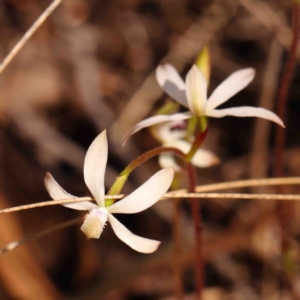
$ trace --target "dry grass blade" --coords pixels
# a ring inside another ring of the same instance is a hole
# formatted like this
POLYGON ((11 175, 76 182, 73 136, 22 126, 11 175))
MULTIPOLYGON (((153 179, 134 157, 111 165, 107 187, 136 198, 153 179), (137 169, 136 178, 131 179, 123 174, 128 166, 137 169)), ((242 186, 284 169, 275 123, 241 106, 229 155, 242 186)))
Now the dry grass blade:
POLYGON ((44 236, 53 232, 76 224, 82 222, 83 218, 79 217, 63 222, 54 225, 37 232, 37 233, 27 235, 27 236, 19 240, 12 242, 8 244, 0 250, 0 255, 1 255, 7 252, 11 251, 25 243, 31 240, 34 240, 44 236))
MULTIPOLYGON (((175 192, 167 193, 160 200, 183 198, 205 198, 210 199, 217 198, 232 199, 267 200, 300 200, 300 195, 290 194, 292 195, 272 194, 256 194, 234 193, 203 193, 205 192, 214 191, 224 189, 247 187, 253 186, 272 185, 283 185, 300 184, 300 177, 292 177, 290 178, 257 179, 251 180, 245 180, 226 183, 212 184, 195 188, 197 193, 188 193, 184 190, 180 190, 175 192)), ((82 197, 81 198, 71 199, 53 200, 42 202, 19 206, 4 209, 0 210, 0 214, 13 212, 23 210, 31 209, 40 207, 56 205, 60 204, 73 203, 87 201, 94 201, 91 197, 82 197)), ((126 195, 110 195, 105 198, 116 199, 121 199, 126 195)))
POLYGON ((61 0, 54 0, 51 4, 42 14, 36 21, 29 29, 21 39, 14 47, 10 52, 5 58, 0 66, 0 75, 3 71, 12 60, 23 47, 32 36, 43 23, 56 8, 61 2, 61 0))
MULTIPOLYGON (((300 177, 283 177, 279 178, 272 178, 252 179, 235 181, 229 182, 225 182, 200 186, 196 188, 196 192, 205 192, 221 190, 225 189, 240 188, 259 186, 283 185, 289 185, 300 184, 300 177)), ((181 191, 176 191, 176 193, 186 192, 184 191, 186 190, 179 190, 181 191)))

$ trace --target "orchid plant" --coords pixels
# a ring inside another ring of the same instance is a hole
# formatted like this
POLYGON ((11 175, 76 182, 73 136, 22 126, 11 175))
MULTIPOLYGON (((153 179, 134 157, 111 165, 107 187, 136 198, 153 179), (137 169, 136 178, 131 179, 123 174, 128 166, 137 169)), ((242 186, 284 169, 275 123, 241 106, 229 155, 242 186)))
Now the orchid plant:
MULTIPOLYGON (((123 145, 130 136, 143 128, 153 126, 151 130, 154 137, 161 142, 162 147, 150 150, 139 157, 129 164, 118 177, 108 192, 109 196, 120 193, 130 173, 144 162, 154 156, 159 155, 159 162, 162 167, 166 167, 154 175, 140 187, 128 196, 116 203, 111 199, 105 200, 104 176, 108 153, 106 131, 102 132, 93 142, 87 152, 84 164, 84 179, 97 204, 87 201, 62 204, 66 207, 77 210, 89 210, 81 229, 88 238, 99 238, 107 222, 111 224, 113 230, 119 239, 135 250, 142 253, 153 253, 158 247, 160 242, 135 235, 131 232, 113 216, 114 213, 129 214, 141 212, 156 203, 170 187, 174 176, 174 168, 176 172, 183 171, 171 154, 177 154, 183 162, 189 179, 189 192, 195 192, 196 181, 194 167, 208 167, 219 162, 218 158, 210 152, 200 148, 206 136, 208 126, 207 117, 221 118, 227 116, 250 117, 260 117, 274 122, 284 127, 282 120, 275 113, 263 108, 246 106, 221 109, 217 108, 247 86, 253 79, 255 75, 254 69, 250 68, 240 70, 233 73, 215 89, 211 96, 207 99, 207 91, 210 74, 210 59, 207 47, 200 54, 196 63, 189 71, 184 82, 173 66, 166 64, 159 66, 156 70, 156 77, 159 84, 166 93, 177 102, 177 105, 167 109, 163 113, 144 120, 135 125, 125 136, 123 140, 123 145), (188 112, 178 113, 179 105, 189 108, 188 112), (188 126, 185 122, 189 119, 188 126)), ((202 271, 201 234, 201 217, 199 213, 200 205, 197 201, 190 201, 195 233, 196 261, 196 283, 198 294, 201 294, 203 279, 202 271)), ((51 197, 56 200, 76 197, 66 192, 48 172, 45 178, 46 187, 51 197)))
MULTIPOLYGON (((145 210, 156 203, 169 188, 172 182, 174 173, 173 168, 166 168, 158 172, 132 193, 118 202, 111 205, 107 206, 105 202, 105 190, 104 179, 108 153, 108 145, 105 130, 92 142, 87 152, 84 163, 84 179, 87 186, 94 197, 97 204, 87 201, 74 203, 62 204, 66 207, 77 210, 89 210, 81 229, 88 238, 99 238, 108 220, 117 237, 133 249, 139 252, 146 253, 152 253, 157 249, 160 243, 159 241, 148 239, 135 235, 131 232, 113 216, 114 213, 123 214, 133 214, 145 210)), ((50 173, 46 173, 45 182, 46 188, 53 200, 72 198, 78 198, 67 192, 58 184, 50 173)))
MULTIPOLYGON (((269 120, 284 127, 282 120, 274 113, 264 108, 247 106, 219 109, 218 107, 249 85, 255 75, 255 70, 251 68, 242 69, 233 73, 218 86, 208 98, 207 94, 210 71, 208 47, 203 52, 199 60, 189 71, 184 81, 173 66, 169 64, 160 65, 156 70, 156 79, 161 88, 174 100, 189 110, 183 113, 162 114, 151 117, 138 123, 124 136, 123 144, 133 134, 144 128, 153 126, 152 133, 161 142, 162 147, 148 151, 132 162, 118 177, 108 193, 110 196, 120 192, 130 173, 137 167, 148 159, 156 155, 160 156, 159 162, 161 166, 166 167, 155 174, 132 193, 117 202, 105 198, 105 171, 108 155, 108 144, 105 130, 97 136, 87 151, 84 163, 84 181, 97 203, 86 201, 61 204, 67 208, 88 212, 82 225, 81 229, 88 239, 92 238, 99 239, 108 221, 117 237, 133 249, 142 253, 153 253, 158 247, 160 242, 135 235, 116 219, 113 214, 134 214, 145 210, 153 205, 164 195, 171 185, 174 175, 174 170, 181 171, 180 167, 169 153, 170 150, 183 160, 189 179, 189 192, 195 192, 196 183, 194 166, 201 167, 207 167, 218 163, 218 158, 210 152, 200 148, 206 136, 207 130, 207 117, 221 118, 226 116, 247 117, 257 117, 269 120), (192 137, 187 133, 185 120, 194 121, 192 137)), ((200 299, 204 281, 202 274, 203 263, 201 249, 201 217, 199 203, 194 198, 191 205, 195 231, 196 283, 200 299)), ((67 192, 59 185, 51 174, 47 173, 45 177, 45 187, 53 200, 78 198, 67 192)), ((26 34, 28 39, 61 1, 54 1, 51 5, 26 34)), ((25 43, 25 37, 22 43, 17 45, 2 65, 2 71, 13 57, 25 43)), ((297 39, 297 29, 293 35, 297 39)))
MULTIPOLYGON (((168 124, 159 129, 172 140, 173 152, 176 153, 181 146, 180 151, 184 154, 183 158, 189 179, 189 192, 195 192, 195 180, 193 166, 202 145, 206 137, 208 126, 207 118, 212 117, 219 118, 227 116, 248 117, 260 117, 274 122, 283 127, 285 127, 281 119, 274 113, 264 108, 247 106, 219 109, 217 108, 227 101, 247 86, 253 79, 255 75, 254 69, 248 68, 237 71, 232 74, 215 89, 208 99, 207 92, 210 73, 209 59, 209 55, 203 55, 198 65, 193 65, 188 73, 184 82, 174 67, 168 64, 160 65, 156 70, 156 78, 158 83, 167 94, 179 104, 189 109, 189 111, 184 113, 162 114, 151 117, 140 122, 133 127, 123 138, 123 146, 130 136, 144 128, 160 124, 168 124), (180 134, 175 134, 177 145, 172 138, 173 135, 167 127, 177 122, 182 122, 188 119, 193 136, 192 143, 181 147, 182 143, 180 134)), ((200 207, 200 203, 195 201, 190 201, 195 233, 196 263, 195 276, 198 295, 200 297, 203 284, 203 275, 201 233, 201 217, 199 213, 200 207)), ((163 146, 160 154, 165 154, 166 146, 166 137, 162 138, 165 148, 163 146)), ((167 165, 174 164, 173 160, 167 157, 167 165)))

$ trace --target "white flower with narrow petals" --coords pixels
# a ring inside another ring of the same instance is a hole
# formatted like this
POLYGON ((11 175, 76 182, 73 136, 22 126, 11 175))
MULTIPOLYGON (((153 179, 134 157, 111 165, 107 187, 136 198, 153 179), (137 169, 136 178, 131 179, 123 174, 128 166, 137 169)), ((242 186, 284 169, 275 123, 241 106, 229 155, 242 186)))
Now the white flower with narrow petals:
POLYGON ((123 145, 131 135, 144 128, 158 124, 163 122, 185 120, 195 116, 203 116, 219 118, 227 116, 248 117, 260 117, 274 122, 284 127, 282 120, 275 114, 267 109, 256 107, 246 106, 221 109, 216 108, 224 103, 247 86, 253 79, 255 75, 255 69, 249 68, 240 70, 233 73, 217 87, 207 100, 207 81, 199 68, 195 64, 187 74, 185 84, 173 66, 166 64, 159 66, 156 71, 156 77, 159 84, 168 95, 180 104, 189 109, 189 112, 182 113, 178 113, 171 115, 160 115, 151 117, 142 121, 137 124, 125 135, 123 145))
MULTIPOLYGON (((123 199, 107 207, 105 205, 105 193, 104 178, 108 152, 108 147, 106 131, 103 131, 92 143, 87 152, 84 163, 84 179, 87 186, 94 197, 97 204, 87 201, 75 203, 62 204, 66 207, 77 210, 89 210, 81 229, 88 238, 99 238, 107 221, 111 224, 113 230, 119 239, 138 252, 147 253, 152 253, 157 249, 160 243, 159 241, 148 239, 135 235, 131 232, 112 215, 113 213, 128 214, 138 213, 148 208, 156 203, 169 188, 172 182, 174 174, 173 168, 166 168, 156 173, 141 186, 132 193, 123 199)), ((66 192, 55 180, 50 173, 47 173, 45 179, 46 188, 53 200, 72 198, 78 198, 66 192)))
MULTIPOLYGON (((186 126, 184 121, 176 121, 172 122, 167 122, 155 125, 156 126, 151 127, 151 132, 154 137, 161 143, 163 147, 170 147, 175 148, 180 150, 186 154, 191 150, 192 144, 184 139, 187 134, 185 127, 186 126)), ((199 168, 205 168, 210 167, 219 163, 218 157, 211 152, 207 150, 200 148, 196 152, 191 161, 193 165, 199 168)), ((173 153, 169 152, 160 153, 158 161, 161 168, 174 167, 174 172, 179 172, 183 170, 176 162, 173 153)))

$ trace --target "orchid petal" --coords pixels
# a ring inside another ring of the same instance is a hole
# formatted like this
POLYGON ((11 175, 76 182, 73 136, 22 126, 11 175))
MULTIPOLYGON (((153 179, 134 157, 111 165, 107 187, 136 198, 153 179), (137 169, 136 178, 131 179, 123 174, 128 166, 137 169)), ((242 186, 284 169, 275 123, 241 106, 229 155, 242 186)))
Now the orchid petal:
MULTIPOLYGON (((200 149, 198 150, 197 150, 192 159, 191 162, 194 166, 201 168, 205 168, 210 167, 219 163, 219 160, 216 155, 209 151, 204 149, 200 149)), ((168 147, 172 147, 176 148, 180 150, 184 153, 186 154, 190 151, 192 146, 189 142, 183 140, 179 140, 177 141, 169 142, 164 145, 164 146, 168 147)))
POLYGON ((189 107, 192 112, 196 115, 200 116, 204 115, 205 111, 206 104, 207 98, 207 82, 203 74, 200 70, 195 64, 188 73, 186 77, 186 94, 189 107))
POLYGON ((188 104, 186 99, 185 90, 185 84, 184 82, 176 70, 172 65, 168 64, 164 64, 159 66, 158 66, 156 70, 156 78, 159 84, 166 93, 180 104, 188 108, 188 104))
POLYGON ((238 107, 223 109, 217 109, 210 111, 207 115, 207 116, 212 117, 219 118, 227 116, 248 117, 257 117, 269 120, 274 122, 283 127, 285 127, 284 124, 280 118, 274 113, 266 109, 257 107, 250 107, 247 106, 243 107, 238 107))
POLYGON ((125 144, 130 136, 144 128, 149 127, 153 125, 165 122, 172 121, 178 121, 187 119, 191 118, 191 113, 189 112, 185 112, 187 113, 179 113, 171 115, 159 115, 148 118, 136 124, 131 130, 127 132, 123 139, 123 147, 125 144))
POLYGON ((96 201, 100 207, 104 207, 105 199, 104 200, 105 189, 104 182, 105 170, 107 162, 108 150, 108 145, 107 141, 106 130, 100 133, 92 143, 89 148, 86 155, 84 165, 84 179, 87 186, 95 198, 96 201))
POLYGON ((125 243, 130 247, 135 250, 142 253, 151 253, 157 250, 158 246, 161 245, 159 241, 149 239, 138 236, 129 231, 126 227, 115 218, 112 214, 108 214, 108 218, 113 230, 119 239, 123 241, 125 243))
POLYGON ((255 75, 255 70, 251 68, 248 68, 237 71, 233 73, 218 86, 214 91, 209 98, 207 102, 206 111, 210 111, 214 109, 229 99, 247 86, 253 79, 255 75))
POLYGON ((142 185, 128 196, 116 203, 110 206, 106 207, 107 211, 111 213, 137 213, 145 210, 155 204, 165 193, 169 188, 172 182, 174 174, 173 168, 168 168, 161 170, 155 174, 142 185))
MULTIPOLYGON (((45 185, 48 192, 52 199, 57 200, 64 199, 79 198, 67 192, 61 187, 50 173, 46 173, 46 175, 44 179, 45 185)), ((87 201, 82 201, 84 202, 73 203, 61 204, 64 206, 72 209, 79 210, 89 210, 94 208, 98 208, 99 207, 95 204, 91 202, 87 201)))
POLYGON ((199 168, 205 168, 210 167, 216 165, 220 163, 220 159, 215 155, 211 152, 207 150, 203 149, 199 149, 194 155, 191 161, 191 163, 195 166, 199 168))

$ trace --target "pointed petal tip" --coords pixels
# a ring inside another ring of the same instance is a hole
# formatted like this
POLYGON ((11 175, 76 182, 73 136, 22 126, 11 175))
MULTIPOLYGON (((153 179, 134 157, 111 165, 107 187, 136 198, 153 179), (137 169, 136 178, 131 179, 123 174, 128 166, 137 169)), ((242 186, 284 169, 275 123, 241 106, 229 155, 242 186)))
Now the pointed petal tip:
POLYGON ((202 70, 196 65, 194 64, 189 71, 188 74, 191 73, 196 73, 200 72, 203 76, 204 77, 202 70))
POLYGON ((105 128, 95 139, 95 140, 102 139, 106 139, 107 141, 107 131, 105 128))
POLYGON ((221 161, 219 157, 218 157, 212 153, 211 154, 211 159, 209 163, 209 166, 214 166, 219 165, 221 161))
POLYGON ((165 173, 166 178, 169 178, 170 181, 172 181, 174 176, 174 167, 172 166, 173 167, 168 167, 163 169, 165 173))
POLYGON ((156 242, 156 246, 153 242, 153 246, 151 248, 149 247, 147 252, 145 251, 141 253, 147 254, 150 254, 156 251, 161 244, 161 242, 159 241, 154 241, 156 242))
POLYGON ((285 129, 286 127, 282 120, 280 119, 279 118, 280 122, 276 123, 279 125, 283 128, 285 129))
MULTIPOLYGON (((254 78, 256 74, 256 70, 253 68, 248 68, 244 69, 244 76, 249 78, 249 82, 251 82, 254 78)), ((242 69, 241 71, 243 71, 242 69)))
POLYGON ((159 75, 159 72, 164 71, 169 68, 173 68, 172 69, 174 68, 171 64, 167 63, 161 63, 156 69, 156 74, 159 75))
POLYGON ((255 76, 256 70, 254 68, 250 67, 242 69, 239 71, 244 72, 248 72, 250 74, 254 74, 255 76))
POLYGON ((44 179, 45 181, 50 179, 53 178, 53 177, 50 172, 46 172, 44 179))
POLYGON ((53 185, 53 182, 55 182, 55 180, 51 173, 50 172, 46 172, 44 179, 44 182, 46 189, 50 195, 50 185, 53 185))
POLYGON ((46 180, 47 182, 52 175, 48 172, 47 171, 44 177, 44 182, 46 186, 46 180))
POLYGON ((195 65, 194 64, 188 73, 187 72, 186 81, 186 95, 188 106, 191 112, 196 115, 200 116, 205 114, 205 110, 207 101, 207 81, 204 75, 200 69, 195 65))

